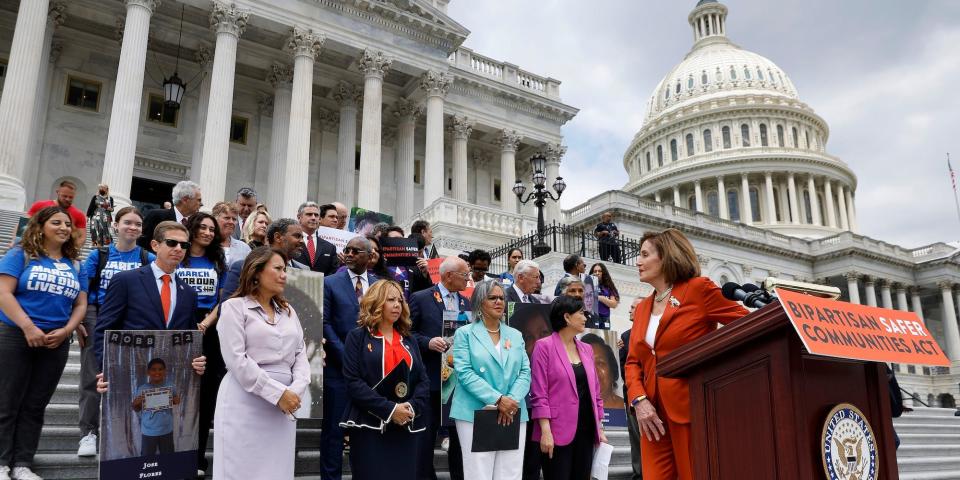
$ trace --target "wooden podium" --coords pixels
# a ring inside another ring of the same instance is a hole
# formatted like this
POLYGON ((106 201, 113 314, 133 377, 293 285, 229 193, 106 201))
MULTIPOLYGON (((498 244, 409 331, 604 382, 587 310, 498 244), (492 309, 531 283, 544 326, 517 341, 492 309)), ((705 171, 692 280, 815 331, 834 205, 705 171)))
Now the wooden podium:
POLYGON ((658 373, 665 377, 685 378, 689 381, 694 472, 696 480, 812 480, 825 478, 820 442, 825 420, 833 407, 841 403, 852 403, 864 413, 876 436, 878 479, 894 480, 898 478, 887 378, 884 364, 812 355, 807 352, 790 321, 778 303, 773 303, 673 352, 658 362, 658 373))

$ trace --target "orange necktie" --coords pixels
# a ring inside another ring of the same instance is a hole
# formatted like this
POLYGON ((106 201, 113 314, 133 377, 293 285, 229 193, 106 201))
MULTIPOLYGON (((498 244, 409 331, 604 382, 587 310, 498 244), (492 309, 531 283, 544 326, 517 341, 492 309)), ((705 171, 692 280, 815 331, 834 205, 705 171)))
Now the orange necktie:
POLYGON ((171 303, 171 295, 170 284, 171 278, 169 274, 165 274, 161 276, 162 284, 160 295, 164 316, 164 321, 167 326, 169 326, 170 311, 171 303))

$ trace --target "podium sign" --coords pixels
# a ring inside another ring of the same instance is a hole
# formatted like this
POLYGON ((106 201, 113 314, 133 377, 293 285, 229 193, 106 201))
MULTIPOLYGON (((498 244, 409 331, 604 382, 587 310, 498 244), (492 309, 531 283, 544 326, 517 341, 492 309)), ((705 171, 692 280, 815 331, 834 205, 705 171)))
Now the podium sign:
POLYGON ((786 290, 778 289, 776 293, 785 312, 796 330, 806 349, 813 354, 857 360, 937 366, 949 366, 950 362, 922 321, 915 313, 867 306, 822 298, 786 290))

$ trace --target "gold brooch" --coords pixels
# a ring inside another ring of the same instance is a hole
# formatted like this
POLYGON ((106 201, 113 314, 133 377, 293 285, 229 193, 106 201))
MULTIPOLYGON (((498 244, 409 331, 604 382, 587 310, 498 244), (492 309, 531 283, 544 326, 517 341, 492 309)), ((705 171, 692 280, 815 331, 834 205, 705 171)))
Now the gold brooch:
POLYGON ((368 343, 367 348, 368 346, 368 351, 372 352, 373 348, 371 343, 368 343))

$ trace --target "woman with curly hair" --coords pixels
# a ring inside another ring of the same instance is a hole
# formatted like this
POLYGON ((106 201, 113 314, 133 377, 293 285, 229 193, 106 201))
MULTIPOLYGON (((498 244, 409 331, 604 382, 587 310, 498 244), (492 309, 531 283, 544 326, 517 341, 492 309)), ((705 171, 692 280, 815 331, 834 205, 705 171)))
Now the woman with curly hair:
POLYGON ((0 478, 40 479, 31 469, 43 426, 45 409, 55 391, 67 361, 71 336, 82 320, 86 311, 88 282, 77 264, 78 248, 72 238, 72 222, 68 211, 56 206, 41 209, 32 216, 26 228, 20 245, 10 250, 0 261, 0 385, 0 478))
POLYGON ((341 427, 348 430, 351 444, 350 464, 353 476, 358 479, 391 478, 415 478, 418 470, 418 445, 428 422, 430 383, 416 343, 411 337, 411 323, 409 310, 400 285, 394 281, 380 280, 372 285, 360 301, 359 326, 347 335, 344 348, 343 373, 346 381, 349 400, 341 427))
POLYGON ((242 240, 246 242, 252 249, 267 245, 266 233, 269 226, 272 222, 272 218, 267 210, 266 206, 259 204, 244 223, 242 234, 242 240))

